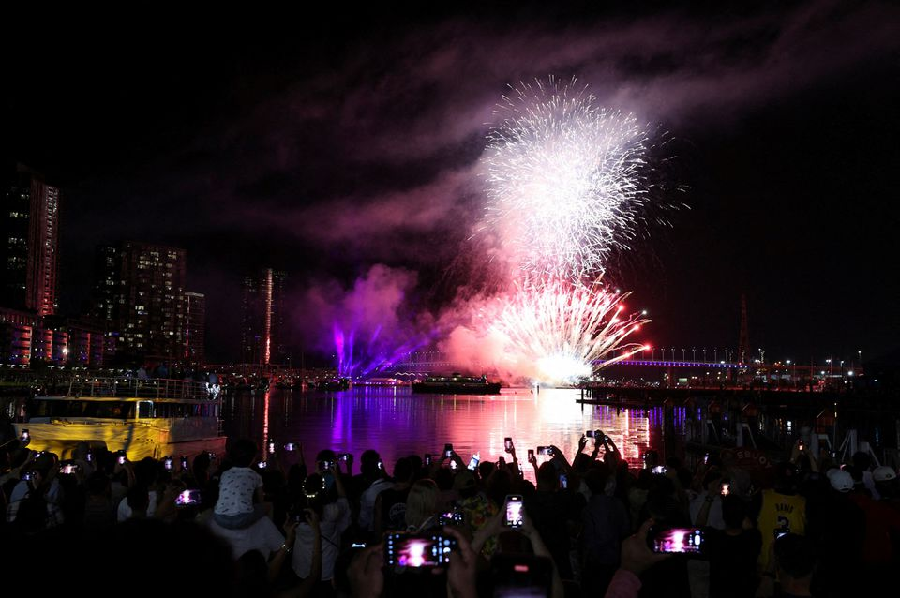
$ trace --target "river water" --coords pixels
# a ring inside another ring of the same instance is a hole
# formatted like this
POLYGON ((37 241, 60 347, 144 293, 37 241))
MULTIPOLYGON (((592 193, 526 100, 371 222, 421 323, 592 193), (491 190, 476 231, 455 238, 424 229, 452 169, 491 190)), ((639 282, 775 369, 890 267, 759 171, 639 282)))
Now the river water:
POLYGON ((358 386, 346 391, 332 392, 308 392, 274 389, 268 391, 242 392, 226 397, 224 406, 225 430, 229 437, 249 437, 263 447, 270 438, 280 445, 290 441, 303 443, 306 460, 311 463, 318 451, 325 448, 353 454, 357 473, 360 454, 370 448, 378 451, 390 472, 397 458, 408 455, 440 454, 445 443, 452 443, 455 450, 467 464, 472 454, 479 452, 482 461, 497 461, 504 453, 504 437, 512 437, 526 476, 533 480, 531 468, 527 466, 527 450, 542 445, 557 445, 570 461, 576 452, 578 440, 587 430, 601 429, 614 441, 630 465, 640 467, 642 454, 649 448, 662 451, 663 406, 632 409, 601 405, 583 405, 578 402, 580 391, 573 389, 504 389, 499 396, 453 396, 413 394, 409 386, 397 387, 358 386))

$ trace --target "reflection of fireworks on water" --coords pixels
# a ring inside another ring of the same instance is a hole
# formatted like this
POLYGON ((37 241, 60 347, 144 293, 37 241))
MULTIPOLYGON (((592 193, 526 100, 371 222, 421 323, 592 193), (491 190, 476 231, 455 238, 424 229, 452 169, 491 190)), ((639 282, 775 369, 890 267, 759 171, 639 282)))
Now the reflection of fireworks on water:
POLYGON ((501 338, 505 355, 508 359, 533 366, 532 379, 544 382, 569 383, 591 376, 594 362, 604 358, 606 366, 627 357, 643 348, 638 343, 625 342, 628 337, 648 321, 640 317, 639 313, 625 314, 623 301, 629 294, 606 290, 599 282, 589 286, 552 279, 535 282, 526 281, 516 293, 502 300, 497 313, 491 316, 490 331, 501 338), (615 357, 609 357, 614 352, 620 353, 615 357))
POLYGON ((649 135, 634 116, 596 106, 594 96, 560 85, 551 77, 547 83, 521 84, 501 107, 502 122, 491 130, 486 155, 488 190, 487 227, 499 234, 502 245, 510 250, 519 267, 531 273, 546 274, 566 279, 580 279, 603 271, 605 259, 611 249, 624 246, 633 238, 638 214, 648 197, 643 177, 649 135))

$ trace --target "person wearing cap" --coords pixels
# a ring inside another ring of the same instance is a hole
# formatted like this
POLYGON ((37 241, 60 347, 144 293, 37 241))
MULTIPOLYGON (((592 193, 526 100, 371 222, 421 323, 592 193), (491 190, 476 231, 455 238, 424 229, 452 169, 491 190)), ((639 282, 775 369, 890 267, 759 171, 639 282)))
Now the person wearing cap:
MULTIPOLYGON (((862 549, 862 561, 868 579, 878 579, 891 574, 891 567, 896 561, 898 553, 891 538, 900 537, 900 511, 885 500, 877 500, 860 491, 853 491, 847 495, 861 510, 865 519, 865 532, 862 549)), ((896 479, 896 474, 890 467, 877 467, 872 473, 873 482, 884 490, 888 495, 891 491, 890 482, 896 479)))
POLYGON ((858 575, 847 575, 847 571, 860 571, 861 559, 865 529, 865 519, 861 509, 851 497, 856 492, 853 477, 849 472, 842 469, 830 469, 827 474, 831 488, 822 510, 818 515, 820 520, 815 522, 816 536, 813 538, 820 549, 820 567, 814 583, 817 589, 827 590, 826 594, 844 596, 855 595, 858 584, 858 575))

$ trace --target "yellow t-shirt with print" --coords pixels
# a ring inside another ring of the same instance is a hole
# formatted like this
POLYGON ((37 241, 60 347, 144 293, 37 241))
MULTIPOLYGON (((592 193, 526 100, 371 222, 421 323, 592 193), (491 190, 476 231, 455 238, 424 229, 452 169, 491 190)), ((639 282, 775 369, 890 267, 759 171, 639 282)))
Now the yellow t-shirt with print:
POLYGON ((759 562, 764 571, 771 571, 772 548, 776 537, 782 533, 788 532, 801 535, 805 534, 806 501, 802 496, 781 494, 772 489, 762 490, 762 502, 757 522, 757 526, 762 536, 762 545, 760 553, 759 562))

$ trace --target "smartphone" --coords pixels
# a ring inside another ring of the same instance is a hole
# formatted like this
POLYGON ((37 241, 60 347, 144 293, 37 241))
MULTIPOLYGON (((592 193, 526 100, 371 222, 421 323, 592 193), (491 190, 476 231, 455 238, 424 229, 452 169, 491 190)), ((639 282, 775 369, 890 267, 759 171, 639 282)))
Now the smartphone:
POLYGON ((728 495, 730 490, 730 485, 727 483, 723 483, 721 486, 721 494, 723 497, 728 495))
POLYGON ((451 460, 449 464, 449 468, 454 471, 458 469, 458 465, 456 461, 455 460, 451 460))
POLYGON ((440 525, 463 525, 464 521, 464 513, 458 509, 454 509, 454 510, 442 513, 439 517, 439 521, 440 525))
POLYGON ((21 432, 21 436, 20 438, 21 442, 26 443, 30 441, 30 434, 28 429, 23 428, 21 432))
POLYGON ((267 462, 265 461, 260 461, 257 463, 257 467, 260 469, 265 469, 267 466, 267 462))
POLYGON ((88 463, 92 463, 93 461, 93 454, 91 450, 88 450, 85 454, 85 459, 88 463))
POLYGON ((652 527, 648 533, 648 544, 654 553, 692 554, 697 555, 703 553, 705 540, 703 530, 698 528, 677 528, 667 529, 652 527))
POLYGON ((76 464, 71 463, 61 464, 59 471, 60 473, 69 474, 73 474, 80 470, 80 467, 76 464))
POLYGON ((448 564, 451 551, 457 547, 456 539, 450 536, 444 536, 441 532, 421 533, 399 532, 390 532, 385 535, 384 546, 384 561, 386 565, 402 570, 429 569, 448 564))
POLYGON ((117 452, 117 463, 121 465, 125 464, 125 463, 127 459, 127 455, 126 451, 123 449, 118 451, 117 452))
POLYGON ((444 458, 448 458, 452 457, 453 451, 453 445, 450 443, 445 443, 443 451, 443 456, 444 458))
POLYGON ((497 598, 542 597, 550 597, 553 565, 551 558, 538 556, 531 554, 506 554, 498 552, 490 560, 490 576, 493 589, 493 596, 497 598))
POLYGON ((324 472, 332 470, 333 466, 333 462, 328 460, 324 460, 319 462, 319 466, 322 471, 324 472))
POLYGON ((343 462, 347 462, 350 458, 350 454, 348 453, 343 453, 338 455, 338 459, 343 462))
POLYGON ((704 465, 707 465, 709 462, 709 457, 710 457, 709 453, 706 453, 703 460, 704 465))
POLYGON ((524 517, 522 495, 507 495, 505 502, 505 512, 503 524, 505 527, 520 528, 524 522, 524 517))
POLYGON ((654 466, 651 471, 655 474, 666 474, 667 472, 667 467, 665 466, 654 466))
POLYGON ((296 446, 294 442, 289 442, 284 445, 284 450, 290 452, 292 452, 296 450, 296 446))
POLYGON ((531 461, 534 456, 534 450, 532 449, 528 449, 528 460, 531 461))
POLYGON ((182 471, 186 471, 189 469, 188 462, 188 457, 183 455, 180 459, 180 463, 181 469, 182 471))
POLYGON ((468 465, 468 469, 472 471, 476 470, 480 461, 480 457, 479 453, 474 455, 473 454, 468 465))
POLYGON ((427 453, 424 457, 424 462, 425 466, 430 466, 432 463, 432 455, 427 453))
POLYGON ((800 440, 798 444, 798 449, 801 451, 805 450, 804 449, 804 444, 803 440, 800 440))
POLYGON ((384 465, 382 460, 379 460, 377 464, 378 469, 382 471, 384 470, 384 465))
POLYGON ((567 475, 563 473, 560 473, 559 477, 560 481, 560 487, 564 489, 566 489, 568 484, 567 475))
POLYGON ((201 503, 201 491, 198 489, 185 489, 175 498, 175 505, 180 507, 199 504, 201 503))
POLYGON ((267 447, 269 455, 270 454, 274 454, 276 451, 276 444, 274 440, 270 440, 267 447))
POLYGON ((776 540, 786 535, 791 532, 785 530, 775 529, 774 532, 774 539, 776 540))
POLYGON ((589 438, 593 438, 594 436, 594 431, 592 430, 587 430, 585 433, 585 437, 589 438))
POLYGON ((163 460, 165 470, 168 471, 172 471, 173 469, 173 458, 169 456, 165 456, 163 460))
POLYGON ((512 452, 513 444, 512 438, 508 437, 507 437, 505 438, 504 439, 504 450, 507 454, 512 452))
POLYGON ((549 446, 537 446, 537 455, 542 456, 552 456, 553 454, 552 448, 549 446))
POLYGON ((21 479, 23 481, 32 481, 34 478, 34 473, 31 471, 24 471, 26 472, 22 472, 21 479))

